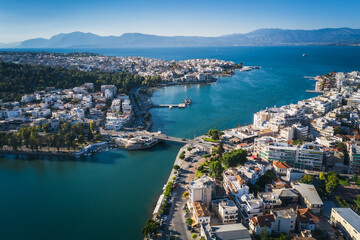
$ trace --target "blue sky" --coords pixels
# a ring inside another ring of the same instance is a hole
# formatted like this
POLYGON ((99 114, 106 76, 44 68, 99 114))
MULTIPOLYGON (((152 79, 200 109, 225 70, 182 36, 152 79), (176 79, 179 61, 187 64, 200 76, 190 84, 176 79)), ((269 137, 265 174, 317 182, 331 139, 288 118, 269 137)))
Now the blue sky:
POLYGON ((178 1, 168 0, 154 0, 150 1, 140 0, 123 1, 118 0, 0 0, 0 42, 4 43, 25 40, 30 38, 41 37, 48 38, 59 33, 66 33, 75 31, 90 32, 101 35, 120 35, 127 32, 137 32, 169 36, 180 35, 216 36, 234 33, 244 33, 261 28, 309 29, 345 27, 360 28, 360 0, 263 0, 234 0, 229 1, 221 0, 214 1, 210 0, 182 0, 178 1))

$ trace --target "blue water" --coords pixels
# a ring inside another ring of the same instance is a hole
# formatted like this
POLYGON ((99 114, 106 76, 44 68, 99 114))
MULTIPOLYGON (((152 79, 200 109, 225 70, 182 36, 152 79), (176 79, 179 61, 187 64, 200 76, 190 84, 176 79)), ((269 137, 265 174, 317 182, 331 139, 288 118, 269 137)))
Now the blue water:
MULTIPOLYGON (((3 194, 0 199, 0 232, 3 239, 141 239, 140 231, 145 221, 150 215, 156 200, 167 178, 175 156, 180 146, 173 144, 161 144, 148 151, 130 152, 118 150, 96 154, 85 161, 75 161, 34 159, 30 160, 13 158, 8 156, 0 158, 0 190, 3 194)), ((199 48, 125 49, 38 49, 38 51, 48 51, 65 52, 84 51, 117 56, 140 56, 158 58, 169 60, 182 60, 192 58, 214 58, 242 62, 246 65, 258 65, 264 68, 247 72, 240 72, 231 77, 221 77, 217 84, 204 85, 175 86, 162 88, 154 92, 152 99, 153 103, 180 103, 184 97, 191 97, 194 104, 185 109, 151 109, 154 122, 152 131, 161 130, 169 135, 190 138, 202 134, 214 126, 222 129, 251 123, 254 112, 269 106, 288 104, 315 95, 305 92, 306 89, 313 89, 315 82, 302 77, 326 73, 332 71, 347 71, 360 70, 360 47, 340 47, 245 47, 199 48), (301 57, 304 52, 307 56, 301 57)))

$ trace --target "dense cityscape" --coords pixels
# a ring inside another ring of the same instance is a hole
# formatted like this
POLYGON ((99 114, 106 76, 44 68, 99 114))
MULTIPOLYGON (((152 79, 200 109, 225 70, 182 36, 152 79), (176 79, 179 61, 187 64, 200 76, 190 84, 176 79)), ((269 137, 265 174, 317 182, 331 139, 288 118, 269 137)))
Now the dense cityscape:
MULTIPOLYGON (((129 95, 120 92, 115 85, 101 85, 99 91, 95 90, 94 83, 90 82, 67 89, 51 87, 23 95, 19 101, 1 102, 0 145, 2 153, 62 155, 80 157, 117 147, 129 149, 144 149, 152 147, 162 140, 186 143, 180 150, 175 160, 173 169, 153 212, 153 217, 148 220, 142 231, 146 238, 161 239, 191 238, 212 239, 358 239, 360 230, 358 224, 360 208, 358 175, 360 171, 359 110, 360 98, 358 92, 360 80, 360 73, 355 71, 350 73, 334 72, 317 76, 315 90, 320 95, 297 103, 278 107, 270 107, 254 114, 253 124, 230 129, 220 130, 215 127, 206 134, 192 140, 172 138, 161 133, 147 132, 152 123, 148 110, 154 106, 149 99, 148 87, 144 86, 131 90, 129 95)), ((169 82, 188 83, 213 81, 216 75, 221 73, 232 74, 234 70, 248 71, 254 68, 214 59, 197 59, 176 62, 136 57, 111 57, 88 54, 16 53, 3 53, 0 60, 17 64, 40 65, 69 69, 75 68, 81 71, 126 72, 143 76, 160 77, 163 85, 169 82)), ((187 99, 177 107, 185 108, 192 103, 187 99)))

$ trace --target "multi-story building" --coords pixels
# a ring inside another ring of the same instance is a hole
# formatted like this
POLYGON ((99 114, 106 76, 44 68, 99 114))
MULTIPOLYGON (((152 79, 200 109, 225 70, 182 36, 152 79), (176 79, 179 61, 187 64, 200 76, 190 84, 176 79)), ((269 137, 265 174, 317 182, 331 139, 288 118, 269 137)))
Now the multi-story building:
POLYGON ((323 203, 317 191, 314 186, 314 185, 311 184, 297 183, 293 185, 293 187, 301 196, 301 203, 305 205, 310 209, 316 214, 318 214, 322 211, 323 203))
POLYGON ((296 154, 295 168, 296 167, 302 169, 321 170, 324 156, 324 149, 319 145, 310 143, 306 143, 303 145, 298 147, 296 154))
POLYGON ((241 197, 242 204, 241 202, 240 210, 240 214, 241 222, 246 225, 249 223, 249 220, 256 216, 261 215, 262 215, 263 211, 263 203, 261 198, 257 198, 252 194, 246 194, 241 197))
POLYGON ((344 232, 349 238, 353 240, 357 240, 360 239, 360 216, 355 213, 352 209, 348 208, 332 208, 331 215, 330 219, 333 224, 344 232))
POLYGON ((356 144, 353 144, 350 148, 350 154, 349 152, 350 158, 350 164, 352 172, 358 174, 360 173, 360 146, 356 144))
POLYGON ((212 203, 212 208, 215 212, 223 224, 227 224, 236 223, 238 219, 238 208, 235 203, 234 201, 227 199, 222 199, 218 200, 214 200, 210 203, 212 203))
POLYGON ((196 220, 196 222, 201 224, 202 223, 210 223, 210 217, 211 219, 210 213, 206 205, 201 201, 196 201, 192 203, 194 212, 194 216, 196 220))
POLYGON ((319 220, 312 211, 308 208, 299 208, 301 209, 297 209, 297 221, 298 231, 308 230, 313 231, 315 230, 319 223, 319 220))
POLYGON ((295 230, 296 224, 297 213, 296 212, 293 208, 287 208, 289 209, 273 210, 271 212, 274 216, 275 220, 272 226, 273 231, 279 233, 285 233, 287 234, 295 230))
POLYGON ((260 155, 261 159, 267 161, 271 162, 274 161, 285 162, 292 166, 294 165, 296 158, 296 153, 297 147, 295 146, 289 145, 286 143, 270 143, 262 146, 260 155))
POLYGON ((242 196, 249 193, 249 188, 246 184, 246 181, 242 178, 241 177, 236 170, 232 169, 227 169, 229 170, 224 171, 223 175, 224 185, 225 190, 230 194, 237 205, 240 209, 241 203, 241 196, 242 196))
POLYGON ((213 179, 205 175, 203 175, 203 176, 189 184, 189 200, 192 202, 201 201, 207 206, 209 206, 213 196, 214 195, 215 183, 213 179))

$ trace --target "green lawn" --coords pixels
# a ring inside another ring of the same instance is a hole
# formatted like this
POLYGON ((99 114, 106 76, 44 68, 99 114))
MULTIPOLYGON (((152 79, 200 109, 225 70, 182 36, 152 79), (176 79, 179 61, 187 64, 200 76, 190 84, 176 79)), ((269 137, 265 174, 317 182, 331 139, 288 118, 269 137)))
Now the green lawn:
POLYGON ((217 143, 218 141, 219 140, 214 140, 211 138, 205 138, 204 136, 203 140, 210 142, 214 142, 217 143))
POLYGON ((360 178, 356 180, 355 183, 359 186, 360 186, 360 178))
POLYGON ((343 180, 339 179, 339 184, 343 186, 349 186, 350 184, 345 180, 343 180))
POLYGON ((360 200, 358 199, 354 199, 355 204, 360 208, 360 200))

